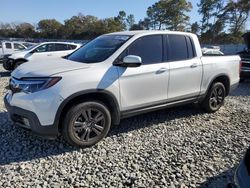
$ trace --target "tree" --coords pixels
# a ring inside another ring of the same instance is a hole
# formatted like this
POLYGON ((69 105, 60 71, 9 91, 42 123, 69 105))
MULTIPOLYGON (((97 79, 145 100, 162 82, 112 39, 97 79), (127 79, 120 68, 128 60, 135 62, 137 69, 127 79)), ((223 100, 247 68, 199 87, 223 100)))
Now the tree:
POLYGON ((161 1, 157 2, 151 6, 147 9, 147 14, 148 18, 150 21, 150 27, 154 29, 162 29, 179 30, 183 30, 189 21, 189 16, 187 16, 187 12, 191 12, 192 6, 191 2, 187 2, 186 0, 159 0, 161 1))
POLYGON ((127 25, 126 22, 126 12, 124 11, 119 11, 119 12, 118 16, 114 17, 114 21, 118 22, 117 23, 118 25, 118 23, 122 26, 122 30, 126 30, 127 25))
POLYGON ((127 28, 130 29, 135 23, 135 19, 133 14, 131 14, 127 16, 126 20, 127 24, 127 28))
POLYGON ((55 38, 59 37, 58 32, 62 26, 62 24, 56 20, 54 19, 45 19, 38 22, 38 27, 37 29, 39 30, 41 37, 48 38, 55 38))
POLYGON ((16 35, 16 24, 14 23, 0 23, 0 36, 5 37, 15 37, 16 35))
POLYGON ((236 35, 241 32, 242 32, 246 22, 249 16, 250 8, 250 1, 248 0, 240 0, 236 1, 230 0, 225 9, 229 23, 230 27, 230 30, 232 34, 236 34, 236 35))
POLYGON ((200 31, 200 27, 198 23, 199 22, 196 22, 192 24, 191 27, 191 32, 198 35, 199 31, 200 31))
POLYGON ((22 23, 16 26, 16 32, 18 37, 27 38, 33 38, 35 34, 35 27, 29 23, 23 22, 25 23, 22 23))
POLYGON ((210 29, 211 29, 212 26, 217 20, 219 13, 222 12, 222 11, 224 7, 224 0, 201 0, 199 4, 196 5, 199 7, 198 13, 202 15, 201 26, 201 33, 204 33, 210 29))

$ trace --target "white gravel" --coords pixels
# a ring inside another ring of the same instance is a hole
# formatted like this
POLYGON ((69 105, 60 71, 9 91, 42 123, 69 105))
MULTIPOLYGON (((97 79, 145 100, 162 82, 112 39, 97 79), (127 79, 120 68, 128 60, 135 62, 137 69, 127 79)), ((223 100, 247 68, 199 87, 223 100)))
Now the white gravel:
MULTIPOLYGON (((113 127, 108 137, 92 148, 80 149, 74 148, 68 145, 60 138, 54 141, 50 141, 39 138, 27 131, 15 126, 9 120, 2 98, 0 101, 0 187, 117 187, 209 187, 213 188, 223 187, 232 180, 233 173, 249 144, 250 136, 249 128, 250 124, 250 81, 242 84, 233 94, 226 99, 225 106, 215 114, 206 114, 193 104, 183 107, 168 109, 123 120, 119 126, 113 127)), ((0 65, 0 91, 1 99, 7 91, 3 88, 8 84, 8 75, 0 65)))

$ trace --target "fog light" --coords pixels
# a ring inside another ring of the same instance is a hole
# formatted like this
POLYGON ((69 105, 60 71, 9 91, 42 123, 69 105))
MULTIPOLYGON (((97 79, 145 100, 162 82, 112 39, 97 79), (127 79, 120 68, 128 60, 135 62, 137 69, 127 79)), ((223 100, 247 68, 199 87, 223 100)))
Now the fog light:
POLYGON ((30 127, 30 124, 28 119, 27 118, 23 118, 24 125, 27 125, 25 126, 30 127))

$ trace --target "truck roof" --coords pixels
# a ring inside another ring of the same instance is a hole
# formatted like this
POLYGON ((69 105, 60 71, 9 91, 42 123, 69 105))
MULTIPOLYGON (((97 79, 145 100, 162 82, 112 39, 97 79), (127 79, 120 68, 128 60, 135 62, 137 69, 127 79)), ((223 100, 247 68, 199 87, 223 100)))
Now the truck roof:
POLYGON ((147 35, 148 33, 148 35, 153 34, 175 34, 188 35, 192 36, 196 34, 185 32, 174 31, 170 31, 164 30, 165 31, 159 30, 137 30, 135 31, 128 31, 116 32, 108 34, 106 35, 131 35, 129 36, 138 35, 145 35, 143 34, 147 35))

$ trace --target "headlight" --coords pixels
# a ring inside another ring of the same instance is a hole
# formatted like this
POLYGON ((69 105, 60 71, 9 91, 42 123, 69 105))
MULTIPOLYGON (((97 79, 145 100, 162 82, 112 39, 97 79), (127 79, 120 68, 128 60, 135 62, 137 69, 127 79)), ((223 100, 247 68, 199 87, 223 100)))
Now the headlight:
POLYGON ((32 93, 46 89, 53 86, 54 85, 61 80, 61 77, 52 77, 48 78, 26 78, 18 80, 19 79, 11 78, 9 87, 12 92, 15 93, 19 92, 32 93))

